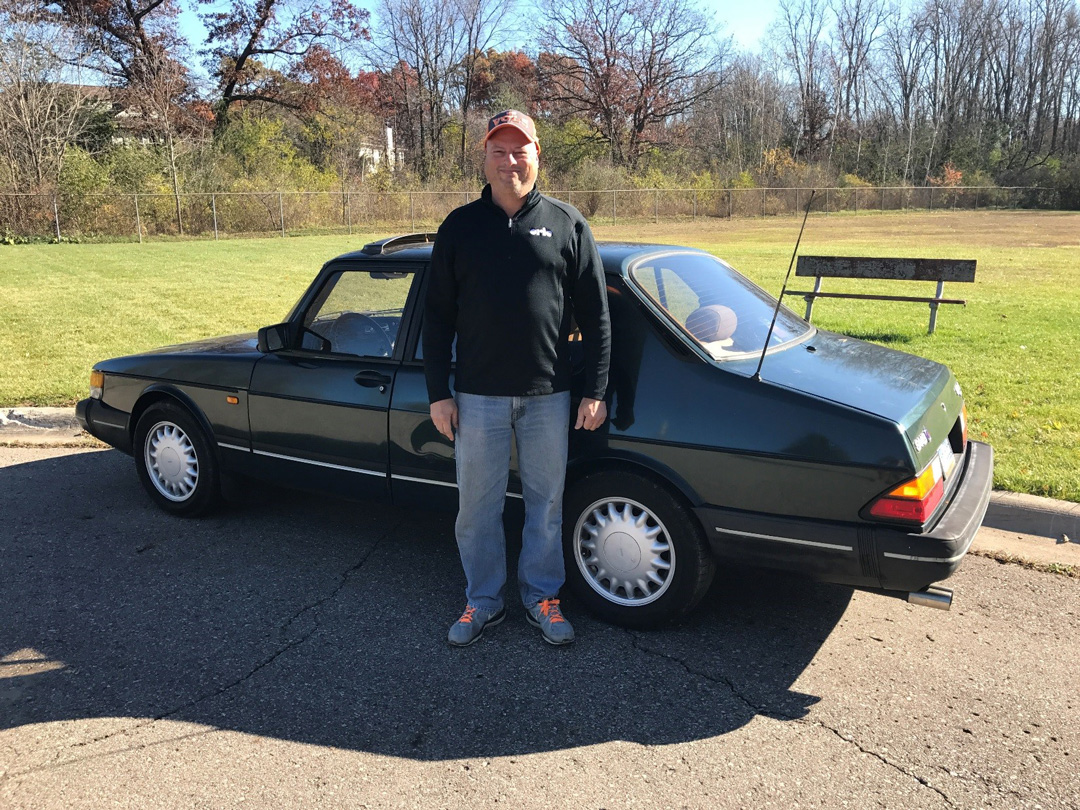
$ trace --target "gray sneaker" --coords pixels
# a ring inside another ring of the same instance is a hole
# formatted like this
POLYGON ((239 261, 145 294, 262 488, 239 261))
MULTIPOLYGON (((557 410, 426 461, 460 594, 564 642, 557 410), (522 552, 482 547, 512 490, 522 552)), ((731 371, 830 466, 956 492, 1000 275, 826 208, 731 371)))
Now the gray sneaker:
POLYGON ((448 633, 448 642, 451 646, 462 647, 467 646, 480 639, 486 627, 499 624, 505 617, 505 610, 501 608, 494 612, 490 612, 471 606, 467 606, 464 612, 457 622, 452 625, 448 633))
POLYGON ((574 639, 574 631, 572 626, 562 614, 559 605, 559 598, 548 598, 542 600, 537 604, 527 609, 527 619, 530 624, 540 629, 543 639, 547 642, 554 645, 563 645, 572 643, 574 639))

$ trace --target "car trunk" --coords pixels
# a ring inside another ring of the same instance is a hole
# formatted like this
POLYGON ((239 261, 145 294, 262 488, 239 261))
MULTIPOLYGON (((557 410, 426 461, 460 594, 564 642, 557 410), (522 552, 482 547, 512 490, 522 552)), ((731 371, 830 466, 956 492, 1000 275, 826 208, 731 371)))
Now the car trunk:
POLYGON ((920 470, 930 463, 943 444, 952 440, 949 445, 954 453, 962 450, 958 424, 963 404, 960 388, 946 366, 926 359, 820 329, 809 341, 767 356, 762 367, 762 380, 888 419, 897 424, 910 441, 915 470, 920 470))

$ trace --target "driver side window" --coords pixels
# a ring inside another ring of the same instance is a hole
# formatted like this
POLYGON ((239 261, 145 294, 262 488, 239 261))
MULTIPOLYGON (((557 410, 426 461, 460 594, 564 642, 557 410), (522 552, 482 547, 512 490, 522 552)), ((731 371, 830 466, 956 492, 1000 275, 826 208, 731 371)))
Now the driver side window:
POLYGON ((403 313, 415 275, 403 272, 344 270, 332 276, 305 315, 302 349, 323 352, 319 338, 329 342, 329 353, 362 357, 392 357, 400 337, 403 313))

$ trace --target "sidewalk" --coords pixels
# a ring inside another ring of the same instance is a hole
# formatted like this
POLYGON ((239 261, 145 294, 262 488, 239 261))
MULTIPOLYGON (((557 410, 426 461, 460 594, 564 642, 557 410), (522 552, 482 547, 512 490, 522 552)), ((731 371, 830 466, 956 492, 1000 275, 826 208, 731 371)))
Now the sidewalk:
MULTIPOLYGON (((1018 493, 994 490, 980 533, 971 547, 974 551, 993 556, 1016 557, 1025 562, 1074 566, 1080 569, 1080 504, 1018 493)), ((82 431, 75 417, 74 408, 0 408, 0 445, 36 447, 59 447, 102 446, 100 442, 82 431)))

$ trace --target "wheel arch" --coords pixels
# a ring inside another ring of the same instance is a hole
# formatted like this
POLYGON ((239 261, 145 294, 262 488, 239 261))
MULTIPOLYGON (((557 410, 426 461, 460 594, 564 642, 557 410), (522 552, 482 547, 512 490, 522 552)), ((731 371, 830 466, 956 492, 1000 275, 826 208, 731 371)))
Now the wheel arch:
POLYGON ((686 480, 669 467, 654 459, 640 454, 617 452, 598 457, 593 457, 572 461, 568 466, 566 483, 568 487, 578 480, 592 473, 617 470, 636 473, 667 489, 682 501, 696 517, 695 508, 703 504, 703 500, 686 480))
POLYGON ((194 418, 206 435, 208 443, 216 460, 217 451, 214 439, 215 434, 211 425, 203 412, 188 395, 173 385, 161 383, 156 383, 147 387, 139 397, 134 406, 129 420, 128 431, 134 449, 135 432, 139 421, 144 413, 152 406, 164 402, 172 402, 181 406, 194 418))

